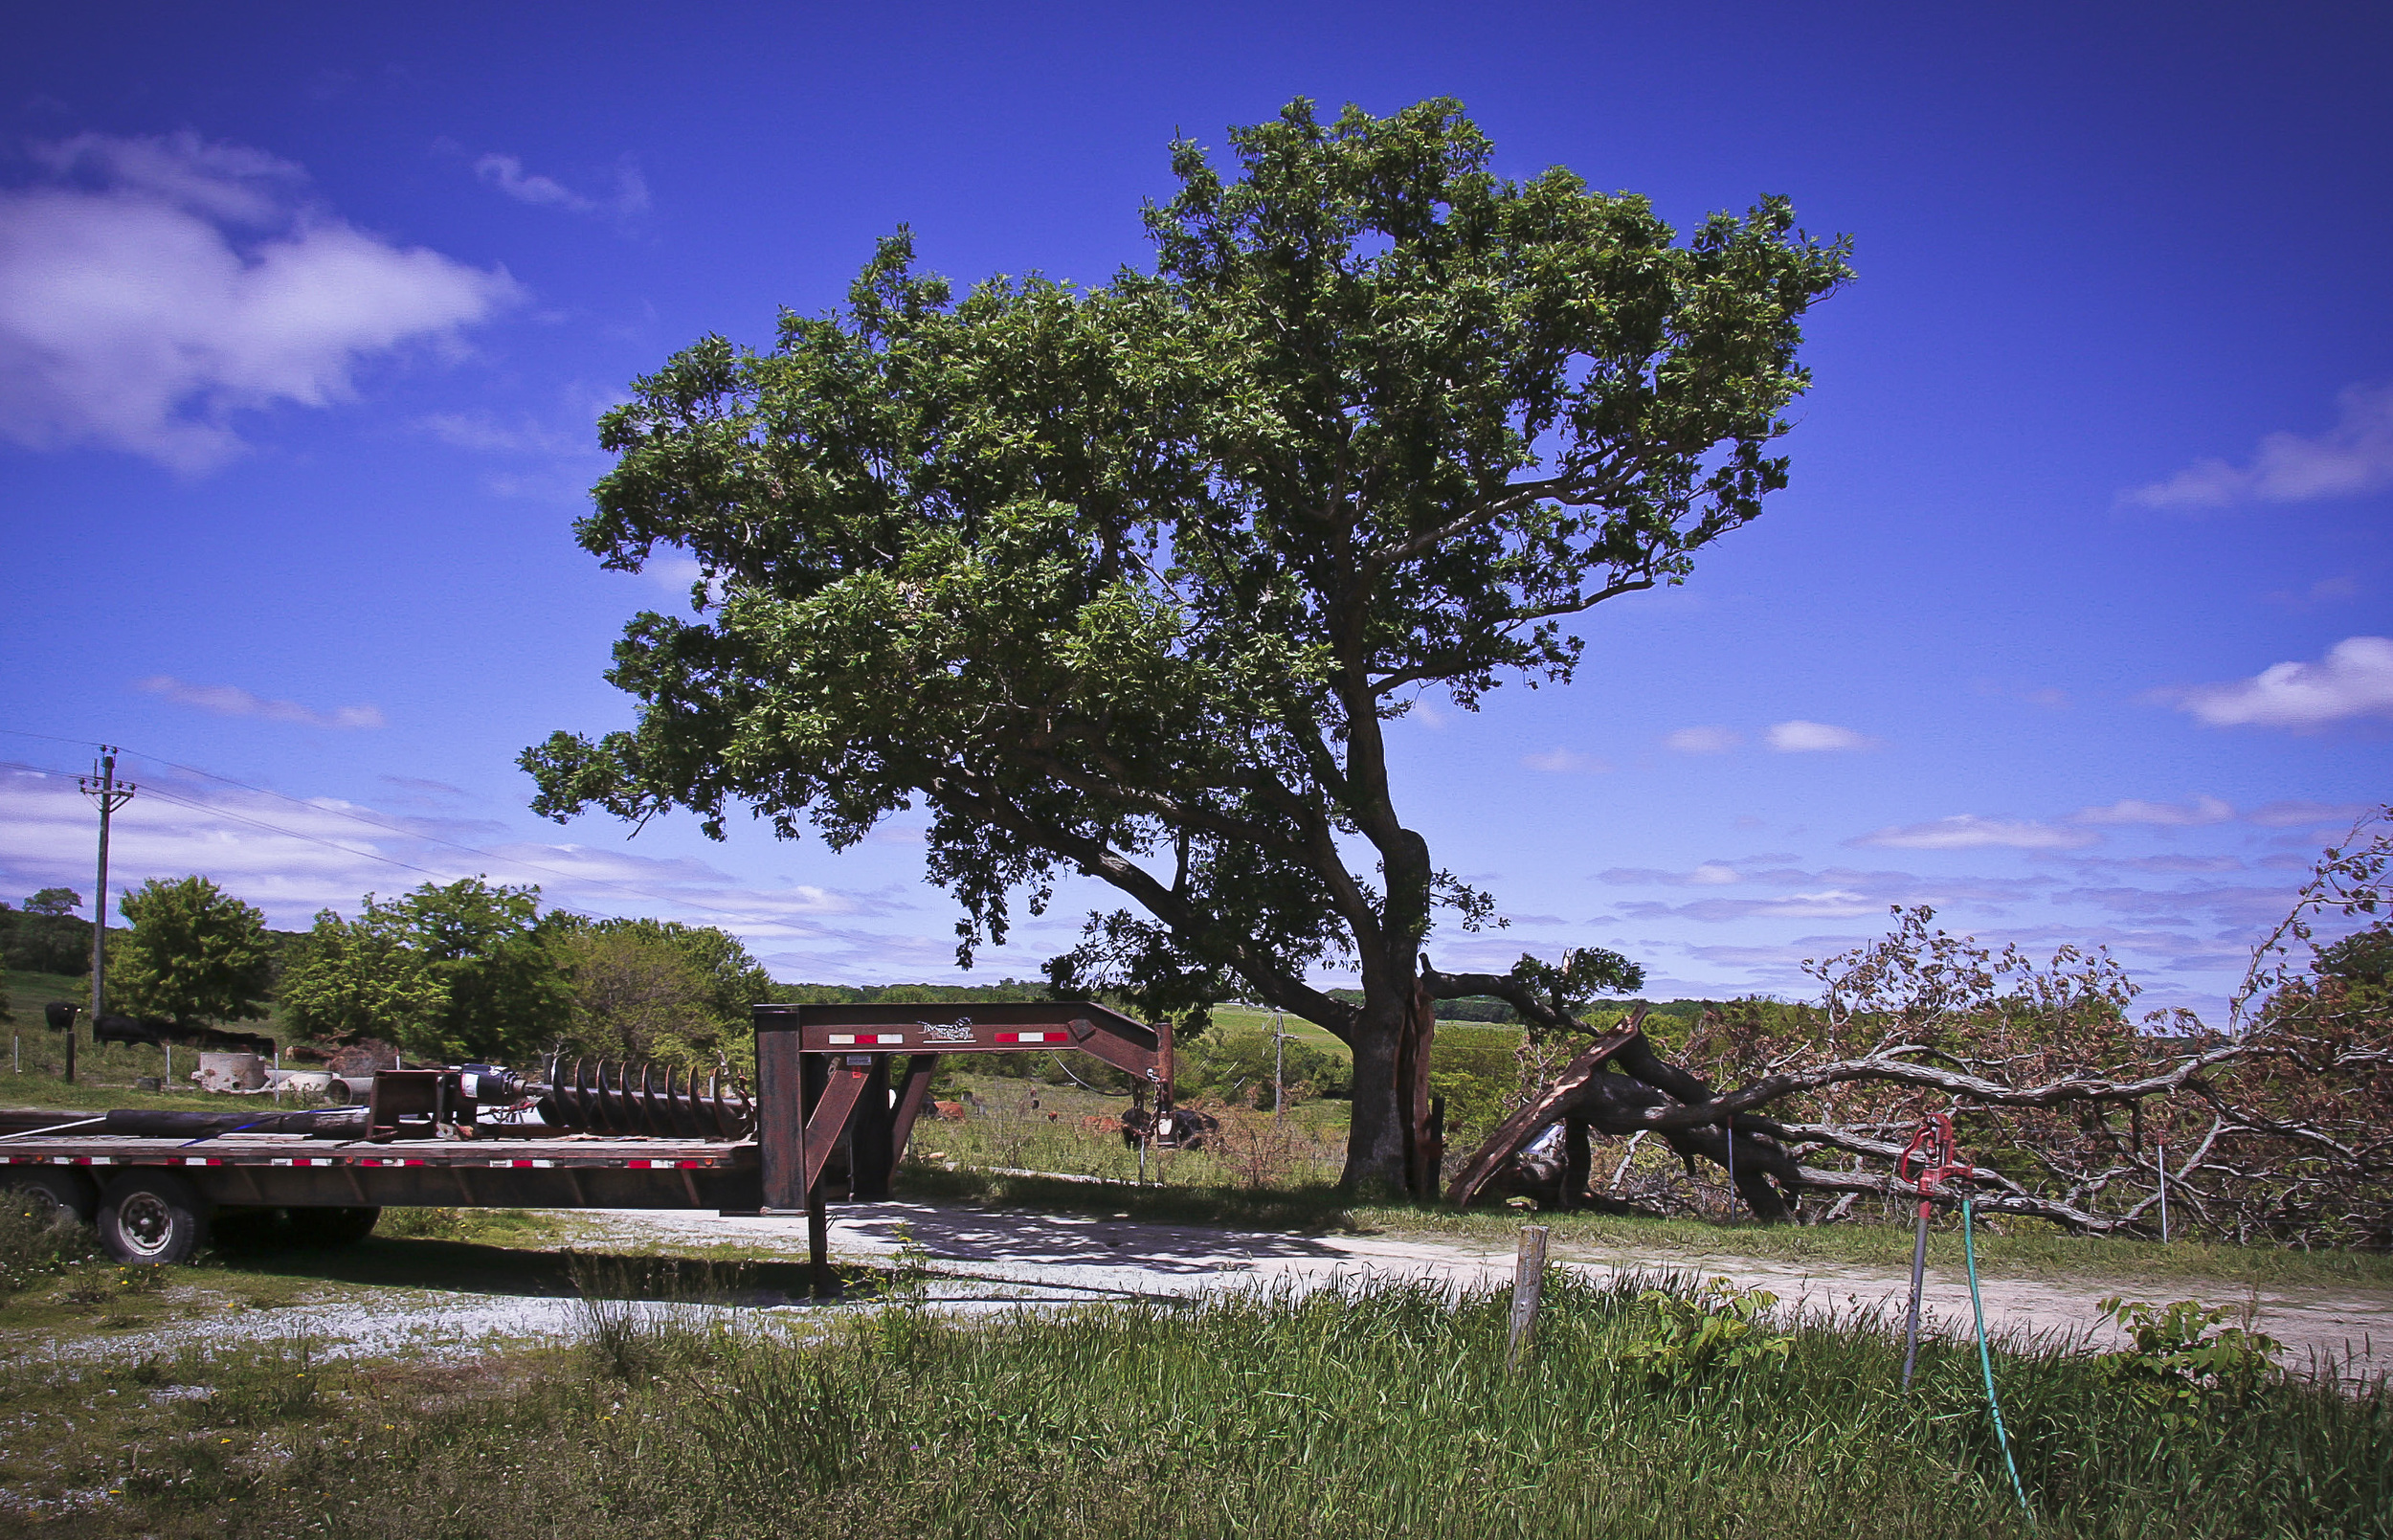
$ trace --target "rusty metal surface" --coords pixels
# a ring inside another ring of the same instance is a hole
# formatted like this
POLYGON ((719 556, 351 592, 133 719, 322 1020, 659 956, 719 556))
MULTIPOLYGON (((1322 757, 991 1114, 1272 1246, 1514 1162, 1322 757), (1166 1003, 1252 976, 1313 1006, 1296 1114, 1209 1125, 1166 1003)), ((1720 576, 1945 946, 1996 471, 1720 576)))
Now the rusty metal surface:
POLYGON ((561 1059, 551 1063, 548 1084, 540 1088, 539 1108, 543 1121, 552 1126, 607 1134, 730 1140, 744 1139, 756 1129, 756 1102, 742 1083, 727 1075, 649 1062, 634 1064, 578 1058, 569 1065, 561 1059))
POLYGON ((978 1002, 950 1005, 888 1002, 868 1004, 805 1005, 759 1005, 752 1012, 759 1035, 795 1031, 807 1053, 888 1052, 1043 1052, 1086 1047, 1099 1036, 1110 1037, 1152 1057, 1159 1046, 1153 1029, 1098 1005, 1081 1002, 978 1002))
POLYGON ((69 1134, 15 1140, 0 1147, 0 1166, 48 1164, 200 1167, 251 1164, 305 1168, 346 1166, 372 1169, 436 1165, 534 1170, 552 1165, 651 1167, 728 1168, 754 1164, 755 1146, 689 1139, 608 1138, 421 1140, 393 1145, 360 1142, 332 1144, 300 1135, 223 1135, 195 1146, 184 1139, 69 1134))

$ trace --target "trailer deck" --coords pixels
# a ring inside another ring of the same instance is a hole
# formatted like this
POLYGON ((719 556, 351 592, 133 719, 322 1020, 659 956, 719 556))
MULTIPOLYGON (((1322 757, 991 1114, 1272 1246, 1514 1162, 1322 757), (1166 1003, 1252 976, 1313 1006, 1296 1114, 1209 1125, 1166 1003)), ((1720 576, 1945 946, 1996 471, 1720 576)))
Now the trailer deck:
POLYGON ((761 1198, 757 1145, 685 1139, 583 1136, 329 1143, 298 1135, 225 1135, 204 1141, 65 1133, 0 1142, 0 1167, 80 1168, 100 1187, 127 1167, 174 1172, 217 1206, 396 1206, 688 1208, 752 1214, 761 1198))

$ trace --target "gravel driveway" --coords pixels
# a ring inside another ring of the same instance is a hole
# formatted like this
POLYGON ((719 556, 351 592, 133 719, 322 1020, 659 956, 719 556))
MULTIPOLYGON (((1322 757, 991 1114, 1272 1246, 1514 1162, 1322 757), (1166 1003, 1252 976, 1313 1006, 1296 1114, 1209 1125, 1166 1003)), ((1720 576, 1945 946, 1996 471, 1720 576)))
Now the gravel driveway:
MULTIPOLYGON (((1185 1298, 1242 1287, 1311 1288, 1341 1280, 1424 1280, 1471 1289, 1501 1285, 1511 1277, 1512 1254, 1452 1237, 1302 1236, 892 1202, 840 1207, 831 1224, 835 1258, 887 1261, 909 1239, 929 1257, 928 1302, 954 1313, 1114 1299, 1185 1298)), ((570 1296, 349 1286, 328 1301, 40 1344, 14 1342, 10 1356, 110 1357, 173 1349, 195 1339, 220 1344, 307 1336, 318 1350, 337 1355, 466 1354, 502 1341, 568 1339, 581 1328, 583 1306, 570 1296)), ((2287 1345, 2289 1366, 2336 1360, 2352 1378, 2375 1378, 2393 1369, 2393 1292, 2280 1288, 2248 1291, 2171 1281, 1984 1279, 1980 1279, 1991 1329, 2005 1337, 2058 1336, 2108 1348, 2118 1338, 2093 1306, 2111 1292, 2157 1301, 2187 1297, 2256 1312, 2258 1328, 2287 1345)), ((1896 1321, 1908 1296, 1908 1275, 1898 1270, 1667 1253, 1582 1253, 1557 1246, 1554 1261, 1598 1282, 1623 1273, 1718 1275, 1778 1293, 1784 1305, 1818 1311, 1881 1310, 1896 1321)), ((800 1262, 807 1253, 802 1217, 726 1218, 699 1211, 574 1211, 560 1213, 581 1247, 627 1251, 735 1247, 742 1255, 800 1262)), ((1931 1329, 1967 1332, 1972 1315, 1965 1277, 1932 1267, 1924 1304, 1931 1329)), ((702 1317, 760 1309, 792 1323, 827 1308, 780 1293, 742 1306, 637 1306, 702 1317)))

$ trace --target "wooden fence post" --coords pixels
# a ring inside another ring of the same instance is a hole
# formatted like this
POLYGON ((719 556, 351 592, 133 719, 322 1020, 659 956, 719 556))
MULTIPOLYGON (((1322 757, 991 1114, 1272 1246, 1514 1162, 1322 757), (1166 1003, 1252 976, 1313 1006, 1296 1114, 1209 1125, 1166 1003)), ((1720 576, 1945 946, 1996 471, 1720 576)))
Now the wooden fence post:
POLYGON ((1541 1300, 1549 1230, 1542 1226, 1524 1226, 1519 1237, 1510 1315, 1507 1363, 1508 1373, 1515 1369, 1524 1348, 1530 1345, 1534 1321, 1541 1300))

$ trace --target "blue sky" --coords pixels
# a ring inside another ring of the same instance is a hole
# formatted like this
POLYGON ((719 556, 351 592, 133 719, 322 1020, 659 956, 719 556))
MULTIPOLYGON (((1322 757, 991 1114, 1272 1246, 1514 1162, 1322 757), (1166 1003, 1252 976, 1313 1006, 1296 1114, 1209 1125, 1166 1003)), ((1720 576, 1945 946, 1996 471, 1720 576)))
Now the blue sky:
MULTIPOLYGON (((683 602, 679 578, 601 573, 569 530, 603 460, 592 423, 632 377, 707 331, 762 345, 777 309, 830 307, 882 233, 911 223, 927 264, 961 281, 1030 269, 1093 282, 1146 257, 1136 209, 1170 192, 1165 145, 1178 129, 1211 145, 1298 95, 1386 112, 1432 94, 1463 98, 1514 175, 1564 164, 1600 189, 1643 191, 1678 224, 1783 191, 1812 230, 1854 234, 1859 281, 1815 313, 1790 488, 1676 589, 1599 609, 1577 684, 1420 713, 1398 730, 1405 808, 1446 863, 1489 884, 1516 925, 1505 935, 1432 938, 1447 968, 1596 941, 1641 959, 1661 993, 1808 993, 1799 964, 1877 934, 1890 903, 1933 903, 1955 928, 2032 947, 2106 942, 2164 1002, 2217 1000, 2321 844, 2393 788, 2393 283, 2391 12, 2364 7, 455 7, 379 16, 295 6, 17 8, 0 72, 0 897, 90 882, 91 818, 65 779, 108 740, 145 789, 118 822, 118 883, 205 871, 285 926, 437 876, 535 881, 570 906, 727 924, 782 977, 878 981, 950 976, 952 905, 921 882, 919 834, 895 826, 842 856, 747 830, 712 845, 690 825, 534 820, 514 754, 556 727, 599 731, 629 716, 598 676, 629 614, 683 602)), ((981 976, 1031 973, 1074 929, 1071 904, 981 957, 981 976)))

